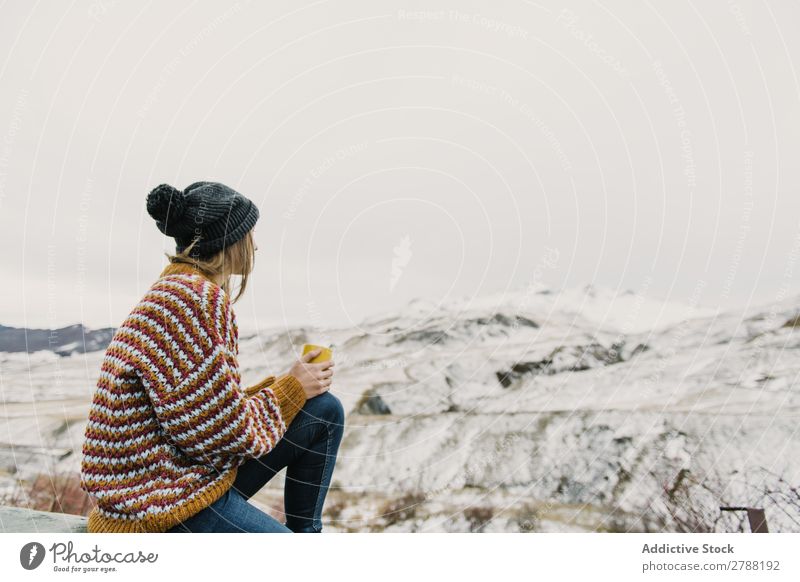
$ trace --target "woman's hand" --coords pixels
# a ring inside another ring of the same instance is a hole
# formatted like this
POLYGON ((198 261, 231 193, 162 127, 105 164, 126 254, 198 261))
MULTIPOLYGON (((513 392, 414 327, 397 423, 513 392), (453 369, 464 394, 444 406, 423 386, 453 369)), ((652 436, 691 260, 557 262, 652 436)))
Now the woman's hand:
POLYGON ((294 363, 288 374, 296 377, 303 387, 307 398, 310 399, 323 393, 329 390, 332 381, 333 369, 334 364, 333 360, 317 363, 308 363, 322 352, 319 348, 302 356, 301 359, 294 363))

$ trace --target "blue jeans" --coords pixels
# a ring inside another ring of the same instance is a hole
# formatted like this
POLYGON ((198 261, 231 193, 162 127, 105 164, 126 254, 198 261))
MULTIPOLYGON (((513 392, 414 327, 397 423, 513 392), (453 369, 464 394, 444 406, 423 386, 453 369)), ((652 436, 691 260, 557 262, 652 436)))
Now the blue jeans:
POLYGON ((283 437, 268 454, 258 458, 249 459, 239 466, 233 486, 214 503, 170 529, 165 533, 198 532, 322 532, 322 509, 330 483, 344 427, 344 409, 338 398, 328 391, 308 400, 289 426, 283 437), (285 525, 247 501, 284 467, 287 467, 284 489, 285 525))

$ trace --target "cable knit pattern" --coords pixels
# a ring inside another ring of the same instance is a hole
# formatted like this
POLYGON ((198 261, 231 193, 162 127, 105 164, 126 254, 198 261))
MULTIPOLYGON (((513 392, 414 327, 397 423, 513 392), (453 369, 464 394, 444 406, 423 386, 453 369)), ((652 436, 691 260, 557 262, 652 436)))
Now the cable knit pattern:
POLYGON ((238 329, 234 311, 226 292, 191 265, 169 264, 115 333, 106 351, 90 409, 82 451, 81 488, 95 498, 98 504, 89 515, 88 532, 164 532, 202 510, 223 495, 233 483, 239 465, 248 459, 265 455, 276 445, 307 399, 300 383, 294 376, 268 376, 253 386, 242 388, 238 360, 238 329))

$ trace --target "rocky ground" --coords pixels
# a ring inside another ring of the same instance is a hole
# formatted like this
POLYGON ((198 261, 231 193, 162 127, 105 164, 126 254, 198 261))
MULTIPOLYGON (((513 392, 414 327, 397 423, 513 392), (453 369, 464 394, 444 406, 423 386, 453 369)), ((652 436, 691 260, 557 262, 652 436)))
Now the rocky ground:
MULTIPOLYGON (((240 363, 246 384, 256 381, 266 373, 283 373, 304 342, 333 344, 337 368, 333 389, 347 409, 347 427, 325 509, 325 529, 334 531, 750 531, 743 513, 720 513, 720 505, 765 507, 770 531, 800 531, 800 469, 797 422, 800 415, 798 297, 743 312, 721 313, 590 288, 557 292, 540 289, 439 305, 415 300, 401 312, 365 320, 358 328, 270 330, 255 335, 240 321, 240 363)), ((43 350, 30 353, 0 353, 0 385, 4 402, 0 432, 0 496, 16 504, 85 515, 89 506, 67 481, 77 474, 86 416, 103 351, 61 355, 43 350), (52 476, 68 476, 63 483, 52 476)), ((279 518, 282 507, 282 473, 252 500, 279 518)))

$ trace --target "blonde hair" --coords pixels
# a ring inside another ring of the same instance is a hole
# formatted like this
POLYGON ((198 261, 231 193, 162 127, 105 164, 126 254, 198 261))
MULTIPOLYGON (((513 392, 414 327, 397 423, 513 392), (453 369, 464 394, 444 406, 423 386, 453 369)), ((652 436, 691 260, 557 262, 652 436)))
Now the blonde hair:
POLYGON ((247 286, 249 275, 254 268, 255 256, 252 228, 245 236, 235 243, 226 247, 221 251, 208 258, 195 258, 191 256, 192 249, 200 239, 196 237, 189 246, 180 253, 173 255, 165 253, 170 263, 181 263, 190 264, 214 280, 222 280, 221 287, 231 298, 231 275, 236 271, 242 275, 237 296, 230 301, 234 304, 244 293, 247 286))

